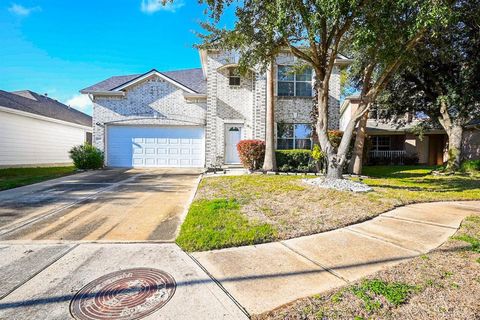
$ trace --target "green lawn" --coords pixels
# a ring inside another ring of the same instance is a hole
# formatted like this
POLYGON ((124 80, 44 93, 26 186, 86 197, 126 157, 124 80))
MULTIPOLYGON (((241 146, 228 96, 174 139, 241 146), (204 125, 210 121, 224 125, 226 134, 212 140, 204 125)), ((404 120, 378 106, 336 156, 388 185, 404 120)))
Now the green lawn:
POLYGON ((181 228, 181 232, 176 242, 185 249, 189 251, 196 251, 210 249, 216 249, 228 246, 239 246, 271 241, 274 237, 274 231, 272 227, 265 223, 252 223, 239 213, 239 205, 235 200, 218 199, 214 200, 199 200, 192 204, 187 217, 181 228))
POLYGON ((431 174, 435 167, 378 166, 365 168, 364 173, 370 176, 362 181, 373 187, 374 191, 362 194, 315 188, 303 184, 300 180, 313 176, 257 175, 227 176, 204 178, 201 183, 195 199, 180 232, 177 242, 181 247, 189 251, 196 251, 259 243, 291 238, 335 229, 370 219, 397 206, 418 202, 456 200, 480 200, 480 174, 466 175, 435 176, 431 174))
POLYGON ((16 168, 0 169, 0 191, 14 188, 39 182, 60 177, 74 173, 76 169, 72 166, 67 166, 63 167, 49 167, 27 168, 16 168))

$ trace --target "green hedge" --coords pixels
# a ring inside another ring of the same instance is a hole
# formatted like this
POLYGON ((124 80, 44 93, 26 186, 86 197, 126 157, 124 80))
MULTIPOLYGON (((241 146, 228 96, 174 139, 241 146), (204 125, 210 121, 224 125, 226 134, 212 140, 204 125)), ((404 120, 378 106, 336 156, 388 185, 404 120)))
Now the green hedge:
POLYGON ((297 150, 276 150, 276 156, 277 166, 280 171, 287 172, 306 172, 313 171, 313 167, 311 164, 311 150, 295 149, 297 150))

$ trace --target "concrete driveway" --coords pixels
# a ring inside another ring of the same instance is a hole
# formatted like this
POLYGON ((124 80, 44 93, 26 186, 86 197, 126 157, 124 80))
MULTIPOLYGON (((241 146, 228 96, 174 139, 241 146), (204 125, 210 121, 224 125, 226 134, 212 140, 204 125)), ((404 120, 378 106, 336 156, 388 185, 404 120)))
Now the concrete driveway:
POLYGON ((195 169, 164 169, 138 170, 112 169, 82 173, 26 187, 0 192, 0 241, 36 240, 107 241, 173 241, 185 210, 195 190, 200 171, 195 169))
POLYGON ((186 169, 124 170, 113 169, 78 174, 0 193, 0 319, 229 319, 247 319, 245 313, 200 266, 175 244, 167 242, 173 241, 196 189, 200 171, 186 169))

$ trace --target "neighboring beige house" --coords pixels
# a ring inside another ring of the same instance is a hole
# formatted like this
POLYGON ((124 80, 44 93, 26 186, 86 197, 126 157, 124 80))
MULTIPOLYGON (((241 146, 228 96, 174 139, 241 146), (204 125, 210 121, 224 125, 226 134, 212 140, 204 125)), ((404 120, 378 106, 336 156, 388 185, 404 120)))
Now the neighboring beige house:
MULTIPOLYGON (((448 153, 448 139, 444 129, 432 130, 425 133, 422 138, 411 133, 411 129, 422 120, 416 118, 411 115, 406 115, 406 125, 399 127, 398 124, 381 121, 379 114, 375 112, 371 112, 367 124, 367 134, 370 141, 367 162, 374 163, 403 163, 407 162, 409 158, 418 157, 419 164, 438 165, 442 165, 447 159, 448 153)), ((469 123, 464 132, 463 153, 465 159, 480 159, 480 121, 469 123)), ((343 130, 358 106, 359 102, 359 96, 354 95, 346 98, 342 104, 341 109, 340 130, 343 130)))
POLYGON ((48 166, 72 163, 68 152, 73 146, 82 144, 86 141, 91 141, 92 133, 92 118, 55 100, 31 91, 8 92, 0 90, 0 167, 31 166, 48 166))
MULTIPOLYGON (((200 50, 201 68, 164 72, 154 70, 141 74, 112 77, 80 91, 89 95, 93 103, 93 141, 95 146, 105 151, 107 165, 114 167, 207 167, 215 165, 236 165, 240 163, 236 148, 237 143, 243 139, 265 139, 266 95, 266 75, 252 70, 245 76, 240 76, 237 69, 238 57, 235 53, 212 50, 200 50)), ((311 148, 311 121, 313 72, 307 68, 296 75, 290 67, 297 62, 291 54, 284 52, 277 57, 275 67, 275 113, 277 123, 276 138, 278 149, 311 148)), ((332 76, 331 85, 330 127, 338 130, 340 117, 340 67, 351 62, 343 56, 339 56, 332 76)))

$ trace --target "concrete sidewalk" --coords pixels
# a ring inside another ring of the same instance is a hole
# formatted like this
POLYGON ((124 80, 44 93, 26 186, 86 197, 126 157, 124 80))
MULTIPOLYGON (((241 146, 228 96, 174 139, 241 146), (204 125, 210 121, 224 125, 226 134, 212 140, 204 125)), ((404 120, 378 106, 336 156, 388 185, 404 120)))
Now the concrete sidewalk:
MULTIPOLYGON (((0 319, 71 319, 70 304, 76 293, 88 283, 108 274, 134 268, 151 268, 168 273, 175 281, 177 287, 163 306, 143 319, 247 319, 246 315, 218 285, 186 254, 175 244, 144 243, 140 244, 91 244, 52 244, 10 245, 0 244, 0 277, 1 281, 0 292, 0 319)), ((133 290, 120 293, 115 297, 108 297, 113 291, 93 292, 99 296, 93 303, 98 303, 108 307, 122 299, 145 299, 145 287, 136 289, 135 284, 127 283, 132 286, 133 290)), ((124 311, 129 313, 128 304, 123 304, 124 311)), ((148 308, 151 303, 147 301, 143 307, 148 308)), ((152 295, 149 299, 164 297, 152 295)), ((92 302, 84 300, 84 305, 92 302)))
POLYGON ((450 202, 415 204, 395 209, 369 221, 329 232, 273 243, 196 253, 192 256, 251 314, 259 314, 273 309, 296 299, 320 293, 336 287, 342 286, 370 274, 428 252, 438 247, 454 234, 465 217, 474 214, 480 214, 480 201, 473 202, 450 202))

